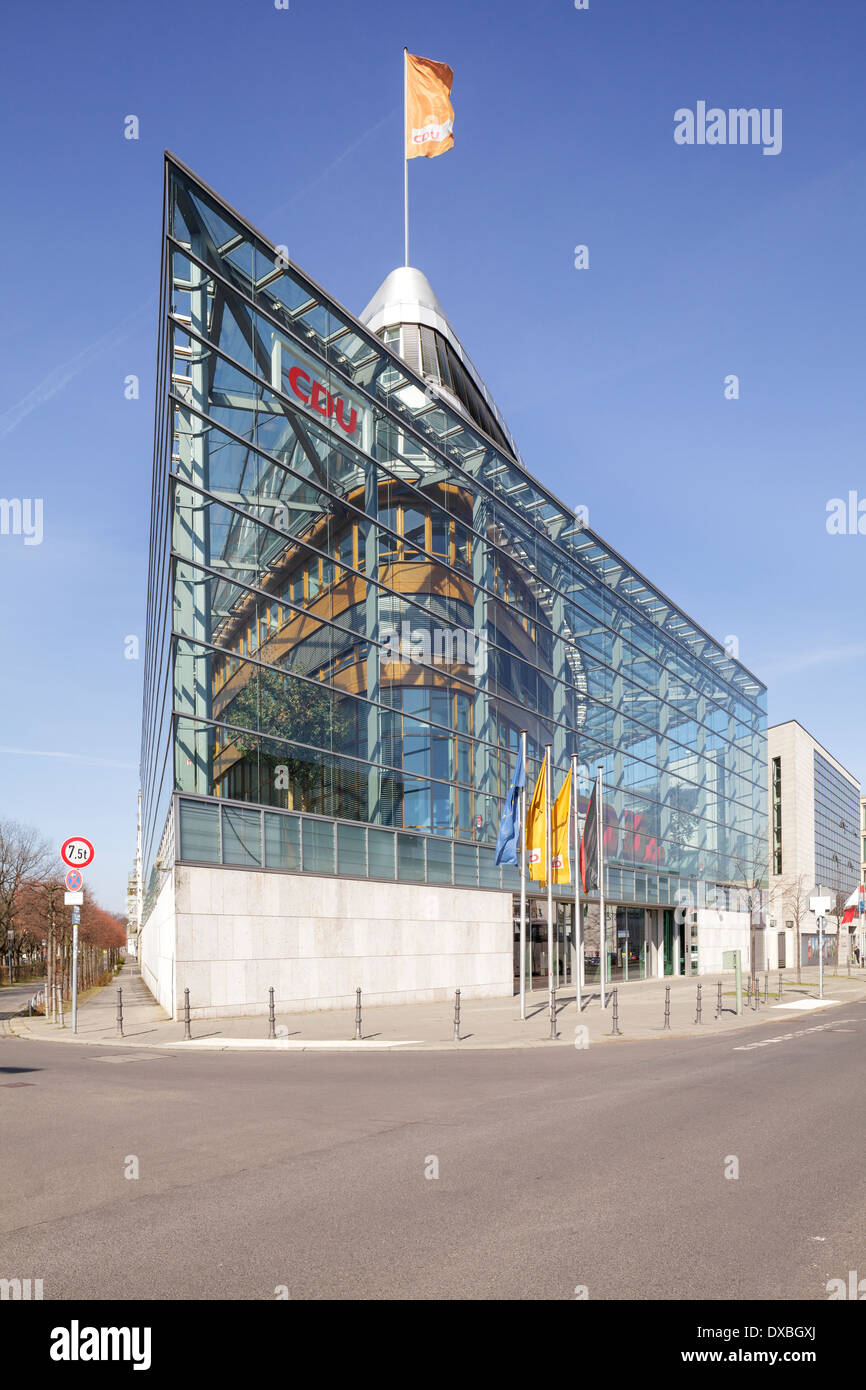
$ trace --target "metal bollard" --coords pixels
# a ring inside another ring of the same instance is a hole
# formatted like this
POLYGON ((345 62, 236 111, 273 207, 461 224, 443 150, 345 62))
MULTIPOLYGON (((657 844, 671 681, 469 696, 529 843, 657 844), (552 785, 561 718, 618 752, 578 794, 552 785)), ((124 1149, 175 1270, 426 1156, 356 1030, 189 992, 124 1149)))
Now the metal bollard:
POLYGON ((697 984, 697 1003, 695 1024, 702 1024, 702 988, 701 984, 697 984))
POLYGON ((621 1035, 621 1031, 619 1027, 618 1010, 618 990, 615 986, 612 993, 612 1036, 621 1035))
POLYGON ((124 1037, 123 1028, 122 992, 122 987, 118 987, 117 992, 117 1017, 116 1019, 118 1036, 124 1037))
POLYGON ((460 1025, 460 988, 455 990, 455 1002, 453 1032, 453 1042, 460 1042, 460 1035, 459 1031, 460 1025))
POLYGON ((189 990, 187 987, 184 991, 184 1040, 191 1040, 190 1020, 189 990))
POLYGON ((557 1011, 556 992, 555 987, 550 994, 550 1025, 549 1040, 555 1040, 557 1035, 556 1024, 557 1011))
POLYGON ((780 1003, 782 999, 783 989, 783 975, 781 970, 779 971, 778 986, 778 1000, 780 1003))
POLYGON ((269 1026, 268 1039, 274 1041, 276 1037, 275 1028, 274 995, 274 988, 270 986, 269 993, 269 1026))
POLYGON ((60 1023, 61 1027, 66 1027, 65 1023, 63 1009, 63 1003, 62 986, 58 984, 57 989, 57 1003, 60 1023))
POLYGON ((356 987, 356 1007, 355 1030, 355 1040, 362 1040, 361 1002, 361 987, 356 987))
POLYGON ((768 1004, 769 996, 769 987, 768 983, 769 979, 769 973, 768 970, 765 974, 765 980, 764 1003, 765 1005, 768 1004))
POLYGON ((754 986, 752 1000, 752 1007, 753 1011, 757 1011, 759 1000, 759 988, 757 976, 756 976, 753 982, 754 986))
POLYGON ((747 989, 746 1008, 751 1010, 752 1004, 752 981, 750 975, 747 980, 747 989))
POLYGON ((670 986, 666 986, 665 1003, 665 1012, 663 1030, 670 1030, 670 986))

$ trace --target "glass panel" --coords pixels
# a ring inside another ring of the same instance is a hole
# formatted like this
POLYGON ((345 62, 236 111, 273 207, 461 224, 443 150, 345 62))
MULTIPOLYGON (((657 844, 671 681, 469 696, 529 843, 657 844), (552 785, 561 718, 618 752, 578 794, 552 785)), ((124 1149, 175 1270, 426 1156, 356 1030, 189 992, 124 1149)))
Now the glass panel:
POLYGON ((494 858, 495 850, 479 846, 478 852, 480 879, 480 886, 488 888, 500 888, 500 868, 494 864, 494 858))
POLYGON ((424 837, 404 834, 397 834, 397 845, 398 879, 406 881, 412 881, 423 882, 425 875, 424 837))
POLYGON ((456 885, 477 887, 478 877, 477 851, 475 846, 454 842, 454 881, 456 885))
POLYGON ((337 828, 338 873, 351 877, 367 877, 366 829, 362 826, 350 826, 339 824, 337 828))
POLYGON ((219 840, 219 805, 180 800, 180 856, 182 860, 188 861, 220 863, 219 840))
POLYGON ((299 818, 295 816, 280 815, 273 813, 265 813, 265 862, 267 867, 299 871, 301 867, 299 818))
POLYGON ((432 837, 427 840, 427 879, 428 883, 447 884, 452 883, 452 875, 451 854, 452 846, 450 840, 442 840, 432 837))
POLYGON ((303 868, 304 872, 333 874, 335 870, 334 859, 334 823, 304 818, 302 822, 303 868))
POLYGON ((395 852, 394 835, 389 832, 370 828, 368 832, 369 874, 371 878, 393 879, 395 875, 395 852))
POLYGON ((261 813, 256 810, 247 810, 231 807, 222 807, 223 864, 261 866, 262 860, 262 838, 261 813))

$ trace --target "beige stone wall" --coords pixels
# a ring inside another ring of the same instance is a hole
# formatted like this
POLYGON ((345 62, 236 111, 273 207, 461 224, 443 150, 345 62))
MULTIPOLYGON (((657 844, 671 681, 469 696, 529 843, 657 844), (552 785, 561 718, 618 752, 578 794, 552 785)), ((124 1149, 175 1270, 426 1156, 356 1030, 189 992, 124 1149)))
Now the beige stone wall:
POLYGON ((164 883, 148 919, 141 929, 139 955, 139 961, 142 978, 150 991, 166 1011, 173 1015, 175 994, 175 882, 173 873, 167 873, 164 883))
POLYGON ((175 871, 177 936, 176 1001, 189 987, 192 1017, 267 1014, 269 986, 274 986, 277 1011, 296 1012, 354 1006, 356 986, 362 987, 365 1006, 446 999, 459 987, 465 999, 511 995, 513 988, 512 894, 430 885, 387 883, 178 864, 175 871))

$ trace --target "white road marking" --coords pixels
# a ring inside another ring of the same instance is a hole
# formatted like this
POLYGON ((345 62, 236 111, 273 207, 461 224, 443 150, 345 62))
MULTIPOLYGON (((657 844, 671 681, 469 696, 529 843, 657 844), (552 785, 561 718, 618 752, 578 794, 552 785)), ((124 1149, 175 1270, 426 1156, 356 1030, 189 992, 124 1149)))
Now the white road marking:
POLYGON ((856 1020, 844 1019, 821 1025, 817 1025, 783 1035, 735 1047, 733 1050, 750 1050, 799 1037, 812 1033, 837 1027, 839 1023, 849 1023, 856 1020))
POLYGON ((799 1001, 794 1001, 770 1006, 775 1009, 800 1010, 810 1010, 827 1007, 841 1002, 830 999, 819 999, 810 998, 799 1001))

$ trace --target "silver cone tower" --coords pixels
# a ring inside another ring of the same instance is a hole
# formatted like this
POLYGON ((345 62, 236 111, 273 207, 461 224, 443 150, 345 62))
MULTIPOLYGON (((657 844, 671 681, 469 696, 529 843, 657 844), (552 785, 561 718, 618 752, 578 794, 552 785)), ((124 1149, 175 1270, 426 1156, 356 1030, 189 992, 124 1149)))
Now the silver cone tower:
POLYGON ((426 276, 418 268, 403 266, 392 271, 360 315, 360 321, 390 347, 452 407, 457 409, 516 459, 520 457, 510 431, 478 372, 459 340, 426 276))

